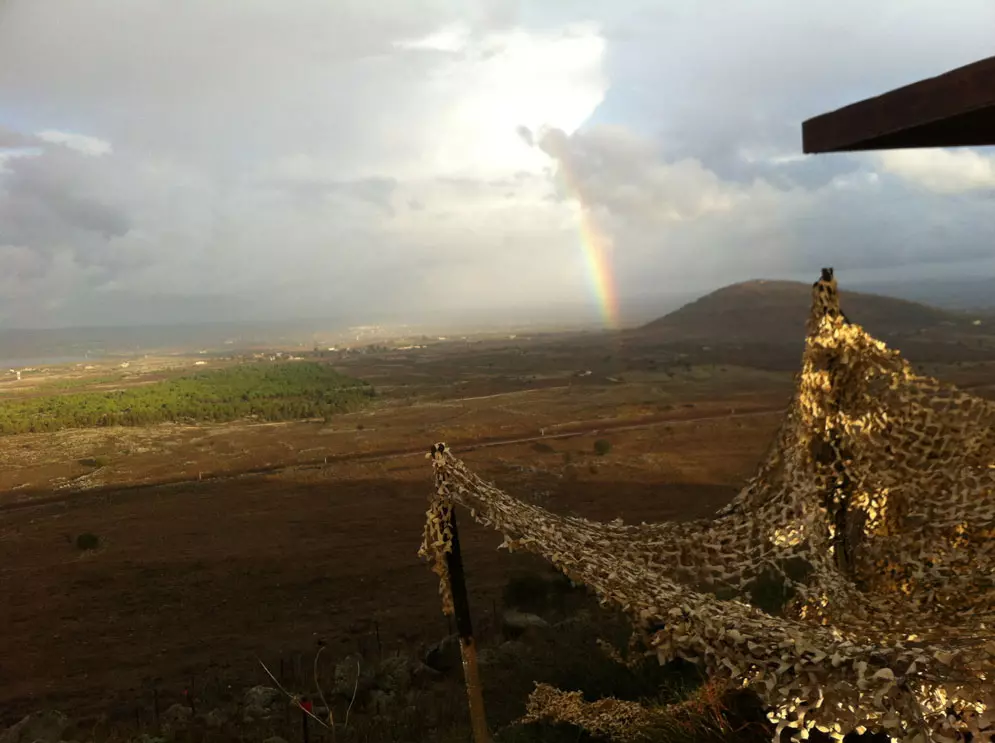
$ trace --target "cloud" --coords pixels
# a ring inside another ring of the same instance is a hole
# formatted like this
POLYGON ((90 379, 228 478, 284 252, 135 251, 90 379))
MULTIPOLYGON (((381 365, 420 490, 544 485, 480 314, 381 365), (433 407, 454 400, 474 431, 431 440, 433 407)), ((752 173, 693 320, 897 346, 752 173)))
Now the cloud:
POLYGON ((0 150, 13 149, 21 149, 34 147, 38 143, 36 138, 19 132, 10 130, 0 126, 0 150))
POLYGON ((620 128, 604 127, 580 131, 569 137, 556 130, 546 132, 539 144, 553 159, 564 187, 559 196, 588 211, 614 246, 617 280, 632 293, 651 293, 662 277, 679 276, 691 286, 715 285, 755 277, 803 277, 825 264, 856 277, 882 270, 989 259, 993 228, 984 216, 990 205, 983 199, 940 198, 915 187, 889 183, 870 168, 846 172, 817 187, 777 186, 760 177, 747 183, 725 179, 693 158, 668 160, 651 140, 620 128))
POLYGON ((881 170, 933 191, 941 193, 960 193, 978 190, 995 190, 995 155, 984 154, 975 150, 924 149, 920 150, 898 150, 879 153, 877 157, 881 170))
POLYGON ((439 29, 421 38, 398 41, 394 43, 395 48, 409 50, 425 50, 445 52, 459 52, 466 48, 469 38, 469 30, 466 25, 457 23, 439 29))
POLYGON ((273 0, 219 0, 210 3, 100 0, 68 5, 47 0, 8 0, 0 6, 0 211, 0 317, 63 324, 97 319, 206 316, 398 316, 410 320, 429 311, 460 318, 472 309, 565 303, 592 304, 581 217, 593 221, 611 243, 620 295, 704 288, 749 276, 802 274, 831 261, 841 270, 932 271, 967 260, 976 272, 991 241, 989 155, 976 151, 800 157, 801 119, 989 54, 995 7, 985 0, 966 0, 955 17, 921 0, 842 1, 668 4, 647 0, 611 5, 596 2, 391 0, 373 3, 294 2, 292 10, 273 0))
POLYGON ((88 156, 103 156, 112 153, 112 147, 110 143, 98 138, 75 133, 65 132, 54 130, 46 130, 37 133, 37 137, 42 141, 60 144, 88 156))
POLYGON ((687 158, 671 162, 662 159, 652 142, 619 127, 601 127, 569 137, 558 129, 546 130, 539 143, 540 148, 557 162, 564 181, 568 184, 566 194, 575 194, 585 207, 602 206, 616 216, 641 219, 647 227, 657 223, 701 218, 710 213, 728 211, 744 196, 744 190, 735 184, 725 182, 695 159, 687 158))

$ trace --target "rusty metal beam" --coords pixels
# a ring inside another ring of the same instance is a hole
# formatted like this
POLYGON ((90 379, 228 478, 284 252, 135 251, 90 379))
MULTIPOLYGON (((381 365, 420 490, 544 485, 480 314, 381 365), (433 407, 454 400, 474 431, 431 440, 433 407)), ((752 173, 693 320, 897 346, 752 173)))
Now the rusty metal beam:
POLYGON ((991 57, 928 79, 920 81, 807 120, 802 125, 803 152, 807 154, 853 151, 937 147, 980 146, 995 145, 995 57, 991 57))

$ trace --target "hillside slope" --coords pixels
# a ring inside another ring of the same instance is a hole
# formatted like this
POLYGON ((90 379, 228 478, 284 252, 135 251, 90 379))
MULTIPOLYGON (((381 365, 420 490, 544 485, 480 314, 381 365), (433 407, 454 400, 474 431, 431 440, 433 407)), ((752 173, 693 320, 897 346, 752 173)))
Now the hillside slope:
MULTIPOLYGON (((663 341, 699 341, 715 343, 745 343, 794 344, 803 341, 811 300, 811 286, 802 282, 755 280, 727 286, 700 298, 663 317, 644 325, 636 333, 663 341)), ((975 330, 971 316, 947 311, 910 301, 870 294, 841 291, 841 305, 848 318, 878 337, 906 336, 945 329, 962 332, 975 330)))

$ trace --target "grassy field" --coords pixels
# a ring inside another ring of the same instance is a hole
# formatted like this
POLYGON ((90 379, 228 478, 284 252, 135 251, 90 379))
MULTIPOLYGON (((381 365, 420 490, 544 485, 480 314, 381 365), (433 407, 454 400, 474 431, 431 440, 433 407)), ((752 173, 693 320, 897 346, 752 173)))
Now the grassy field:
MULTIPOLYGON (((150 384, 105 391, 89 391, 37 395, 0 401, 0 434, 33 433, 99 426, 141 426, 164 422, 219 422, 250 418, 267 421, 326 417, 360 408, 376 394, 370 385, 343 375, 327 365, 313 362, 264 363, 233 365, 227 368, 177 376, 150 384)), ((68 387, 84 387, 83 381, 63 382, 68 387)), ((90 384, 103 384, 108 377, 100 377, 90 384)))

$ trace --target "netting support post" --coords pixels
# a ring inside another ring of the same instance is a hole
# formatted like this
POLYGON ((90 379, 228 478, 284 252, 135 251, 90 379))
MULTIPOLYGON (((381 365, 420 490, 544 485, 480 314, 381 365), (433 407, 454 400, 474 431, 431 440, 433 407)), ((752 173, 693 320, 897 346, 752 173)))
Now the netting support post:
POLYGON ((476 648, 473 632, 456 518, 454 509, 449 509, 451 533, 451 549, 445 555, 455 617, 461 652, 462 663, 468 698, 469 711, 474 743, 490 743, 490 736, 487 726, 476 648))
MULTIPOLYGON (((849 503, 852 492, 852 484, 846 469, 845 460, 850 453, 846 450, 838 428, 834 428, 826 441, 831 451, 833 469, 836 479, 826 494, 826 504, 833 521, 834 535, 832 542, 835 561, 838 569, 845 575, 854 577, 853 546, 850 541, 849 524, 849 503)), ((815 286, 822 285, 828 289, 828 300, 822 307, 824 312, 838 315, 844 323, 850 324, 840 306, 838 291, 832 268, 823 268, 820 279, 815 286)), ((830 407, 835 413, 841 409, 841 360, 838 354, 833 354, 828 361, 827 368, 829 376, 831 401, 830 407)))

